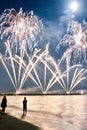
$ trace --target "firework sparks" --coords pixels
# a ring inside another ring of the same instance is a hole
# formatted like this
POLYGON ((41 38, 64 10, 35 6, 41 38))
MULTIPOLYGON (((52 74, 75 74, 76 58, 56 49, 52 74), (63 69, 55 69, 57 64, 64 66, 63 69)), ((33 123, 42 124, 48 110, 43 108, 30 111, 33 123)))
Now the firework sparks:
POLYGON ((86 57, 87 53, 87 24, 84 19, 82 23, 80 23, 76 21, 71 21, 68 26, 67 30, 67 34, 65 34, 63 38, 59 43, 57 47, 57 49, 59 49, 61 45, 67 46, 67 47, 71 48, 72 51, 71 52, 74 58, 74 59, 78 59, 81 60, 83 56, 84 62, 85 60, 87 56, 86 57))
POLYGON ((23 12, 22 8, 21 8, 18 13, 14 10, 16 9, 6 9, 2 15, 0 17, 0 29, 1 39, 8 40, 9 40, 9 43, 13 51, 13 52, 17 53, 20 50, 24 51, 23 50, 23 48, 27 50, 31 50, 32 51, 36 46, 41 37, 43 25, 42 26, 42 21, 40 20, 38 20, 37 16, 34 15, 32 10, 28 13, 29 12, 23 13, 23 12))

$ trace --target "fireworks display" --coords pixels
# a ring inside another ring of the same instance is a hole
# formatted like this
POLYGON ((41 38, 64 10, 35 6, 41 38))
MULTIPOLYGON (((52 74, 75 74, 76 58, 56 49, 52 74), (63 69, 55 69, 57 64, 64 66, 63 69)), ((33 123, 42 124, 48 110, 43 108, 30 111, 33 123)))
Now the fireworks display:
POLYGON ((38 17, 33 14, 33 11, 23 13, 23 11, 21 7, 18 13, 17 13, 15 9, 6 9, 0 17, 0 37, 6 48, 4 57, 1 53, 0 55, 0 59, 16 91, 20 91, 24 85, 29 79, 29 82, 33 83, 35 87, 37 86, 43 94, 44 93, 45 93, 53 87, 60 86, 66 93, 68 92, 70 93, 79 83, 85 79, 85 75, 86 71, 84 69, 80 68, 80 63, 83 62, 87 63, 87 24, 84 19, 82 23, 80 23, 76 21, 72 21, 68 24, 67 33, 63 37, 58 44, 57 49, 59 49, 62 45, 66 46, 67 50, 66 49, 62 57, 60 58, 59 63, 56 62, 53 57, 51 57, 49 50, 49 43, 46 47, 44 51, 39 49, 35 49, 40 41, 40 44, 42 39, 43 33, 43 26, 42 21, 38 19, 38 17), (73 75, 72 81, 70 81, 70 77, 73 75), (74 65, 71 65, 70 62, 72 60, 74 65), (64 68, 64 64, 66 60, 66 65, 64 68), (71 73, 71 72, 73 68, 73 73, 71 73), (63 64, 63 68, 62 70, 62 66, 63 64))
POLYGON ((71 50, 71 54, 73 61, 77 62, 81 62, 82 59, 82 62, 85 62, 87 58, 87 24, 84 19, 82 23, 80 23, 77 21, 71 21, 68 26, 67 30, 67 34, 64 35, 62 41, 61 39, 58 45, 57 48, 58 50, 62 44, 63 45, 70 48, 71 50))
POLYGON ((24 13, 23 12, 22 8, 21 8, 18 13, 17 13, 15 9, 6 9, 2 15, 0 17, 0 35, 2 40, 7 41, 8 39, 11 49, 14 50, 12 51, 16 53, 20 50, 24 51, 22 50, 24 49, 32 51, 34 47, 35 48, 37 46, 38 42, 42 37, 42 33, 43 25, 41 20, 38 20, 37 15, 36 17, 33 13, 33 11, 28 12, 24 13))

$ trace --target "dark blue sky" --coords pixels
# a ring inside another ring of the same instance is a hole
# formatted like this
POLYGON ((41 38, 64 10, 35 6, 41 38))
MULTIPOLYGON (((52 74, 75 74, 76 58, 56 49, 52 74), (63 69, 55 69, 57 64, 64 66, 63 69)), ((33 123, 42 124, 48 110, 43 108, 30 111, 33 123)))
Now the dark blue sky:
POLYGON ((36 15, 41 19, 42 19, 43 24, 46 26, 46 35, 45 39, 47 39, 47 41, 51 41, 51 43, 55 44, 53 45, 58 44, 58 40, 62 39, 61 38, 64 34, 67 28, 68 23, 71 18, 72 14, 72 12, 69 7, 70 3, 74 1, 78 1, 76 2, 80 5, 79 6, 78 10, 75 13, 75 20, 81 21, 81 23, 83 19, 87 19, 87 6, 86 8, 87 4, 87 0, 3 0, 0 5, 0 14, 2 14, 4 10, 10 8, 10 9, 13 8, 17 10, 18 12, 21 7, 22 7, 24 12, 33 10, 35 15, 36 15))
POLYGON ((87 19, 87 12, 86 14, 87 6, 87 0, 3 0, 0 4, 0 14, 2 14, 4 10, 10 8, 10 9, 13 8, 17 10, 18 12, 21 7, 22 7, 24 12, 33 10, 35 14, 43 20, 43 23, 48 23, 47 25, 51 26, 52 23, 52 27, 54 26, 54 22, 56 24, 54 28, 57 28, 61 30, 61 26, 62 26, 69 22, 70 18, 71 18, 72 12, 69 7, 71 2, 76 1, 77 1, 78 4, 79 2, 79 7, 77 11, 75 12, 76 20, 82 21, 83 19, 87 19), (49 23, 50 21, 51 23, 49 23))
POLYGON ((87 6, 86 8, 87 4, 87 0, 3 0, 0 5, 0 14, 2 14, 4 10, 10 8, 10 9, 13 8, 17 10, 18 12, 21 7, 22 7, 24 12, 33 10, 35 15, 37 15, 41 20, 42 18, 42 21, 45 26, 45 31, 46 36, 45 37, 47 43, 49 40, 52 46, 52 52, 50 53, 54 53, 55 56, 55 48, 58 43, 58 42, 64 34, 66 31, 68 23, 71 18, 72 12, 69 7, 69 4, 74 1, 77 1, 79 3, 79 7, 77 11, 75 13, 75 20, 81 21, 81 23, 83 19, 87 19, 87 6))
POLYGON ((0 13, 2 13, 5 9, 10 8, 15 8, 17 10, 21 9, 19 8, 22 7, 24 11, 28 11, 33 10, 35 13, 36 14, 43 18, 43 19, 52 20, 50 21, 56 20, 59 18, 57 17, 63 16, 65 11, 69 8, 69 3, 73 1, 78 1, 80 3, 80 7, 77 13, 78 13, 78 18, 80 18, 80 19, 84 17, 86 18, 86 10, 87 0, 2 0, 2 2, 0 4, 0 13))

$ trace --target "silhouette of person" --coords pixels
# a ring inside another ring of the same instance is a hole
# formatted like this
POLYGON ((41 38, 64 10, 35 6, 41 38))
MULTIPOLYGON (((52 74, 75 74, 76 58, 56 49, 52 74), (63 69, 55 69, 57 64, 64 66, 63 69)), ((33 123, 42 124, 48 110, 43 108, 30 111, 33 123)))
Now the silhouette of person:
POLYGON ((27 102, 26 97, 24 97, 23 104, 23 116, 26 116, 27 110, 27 102))
POLYGON ((4 96, 1 103, 2 111, 3 112, 5 112, 5 108, 7 107, 7 101, 6 96, 4 96))

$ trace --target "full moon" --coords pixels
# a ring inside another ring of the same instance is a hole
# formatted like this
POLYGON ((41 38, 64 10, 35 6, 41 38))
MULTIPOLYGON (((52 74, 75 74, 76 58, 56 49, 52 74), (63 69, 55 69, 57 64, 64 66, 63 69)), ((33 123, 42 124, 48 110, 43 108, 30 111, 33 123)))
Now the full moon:
POLYGON ((75 1, 73 1, 70 5, 70 9, 74 12, 76 12, 78 8, 78 3, 75 1))

